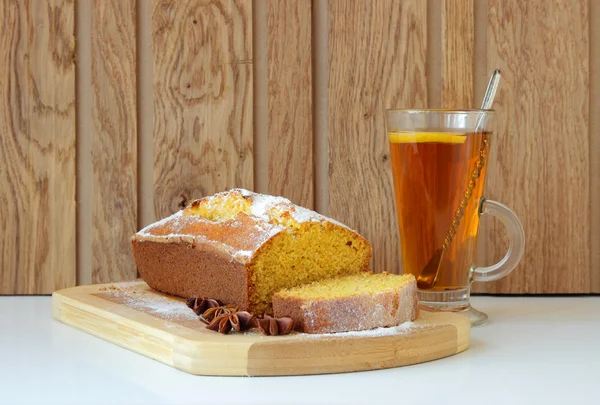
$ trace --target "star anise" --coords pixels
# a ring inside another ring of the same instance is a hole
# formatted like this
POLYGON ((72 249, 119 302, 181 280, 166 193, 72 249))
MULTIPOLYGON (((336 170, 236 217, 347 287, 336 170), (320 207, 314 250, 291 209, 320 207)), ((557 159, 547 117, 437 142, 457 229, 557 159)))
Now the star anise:
POLYGON ((262 319, 257 319, 257 326, 261 333, 274 336, 279 335, 287 335, 293 330, 294 326, 294 322, 292 318, 288 317, 274 318, 268 315, 264 315, 262 319))
POLYGON ((200 319, 203 323, 208 324, 216 318, 222 315, 234 313, 239 311, 239 307, 233 304, 226 304, 228 305, 208 308, 207 310, 202 313, 200 319))
POLYGON ((200 315, 204 313, 207 309, 212 308, 218 307, 222 305, 218 300, 211 299, 204 297, 205 298, 195 297, 191 297, 186 300, 186 305, 193 310, 196 315, 200 315))
POLYGON ((208 329, 224 334, 228 334, 232 329, 237 332, 244 331, 253 327, 254 326, 253 315, 245 311, 239 311, 231 313, 226 313, 216 317, 207 325, 208 329))

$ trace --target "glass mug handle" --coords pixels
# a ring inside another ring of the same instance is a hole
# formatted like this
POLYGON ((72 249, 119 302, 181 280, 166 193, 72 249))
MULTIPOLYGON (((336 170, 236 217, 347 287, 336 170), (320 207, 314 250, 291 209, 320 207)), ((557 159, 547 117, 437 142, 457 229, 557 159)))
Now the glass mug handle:
POLYGON ((525 239, 524 231, 520 222, 514 212, 504 205, 495 201, 482 198, 480 209, 480 215, 489 215, 500 219, 506 228, 510 241, 510 245, 506 254, 499 262, 491 266, 483 267, 475 267, 472 271, 472 281, 480 282, 484 282, 496 280, 508 275, 517 265, 522 258, 524 253, 525 239))

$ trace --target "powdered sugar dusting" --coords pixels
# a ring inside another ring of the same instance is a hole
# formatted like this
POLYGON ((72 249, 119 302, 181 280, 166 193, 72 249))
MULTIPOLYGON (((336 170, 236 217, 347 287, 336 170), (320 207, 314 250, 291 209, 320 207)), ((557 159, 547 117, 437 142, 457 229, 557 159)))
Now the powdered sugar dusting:
POLYGON ((331 218, 318 213, 300 206, 295 206, 295 212, 292 212, 292 217, 298 222, 318 222, 327 221, 353 231, 353 232, 357 232, 350 228, 346 225, 335 220, 331 218))
POLYGON ((363 338, 368 337, 377 337, 401 335, 412 333, 421 327, 414 322, 409 321, 393 327, 383 327, 367 330, 320 334, 301 334, 302 338, 344 337, 359 337, 363 338))
POLYGON ((253 194, 252 196, 251 215, 269 221, 270 219, 267 213, 269 209, 276 205, 281 204, 291 204, 291 202, 285 198, 266 195, 260 194, 253 194))
POLYGON ((114 302, 120 303, 128 307, 157 317, 169 321, 197 321, 201 325, 196 314, 188 307, 182 299, 164 295, 148 289, 147 285, 137 282, 119 283, 119 287, 112 286, 101 290, 100 296, 114 302))
POLYGON ((232 255, 235 260, 242 262, 246 262, 246 261, 250 260, 254 252, 253 251, 245 250, 236 250, 238 251, 234 251, 232 255))
POLYGON ((207 238, 203 235, 191 235, 183 233, 181 231, 198 220, 192 216, 183 215, 184 211, 182 210, 170 216, 162 219, 145 227, 133 236, 134 239, 143 240, 147 240, 167 242, 174 242, 185 241, 190 243, 195 242, 206 242, 207 238), (157 235, 152 232, 152 230, 168 225, 170 233, 165 235, 157 235))
POLYGON ((251 197, 254 193, 246 189, 240 188, 236 188, 238 189, 233 189, 240 191, 242 196, 245 197, 251 197))
POLYGON ((311 210, 296 205, 294 210, 291 214, 294 219, 299 223, 306 222, 320 222, 326 220, 332 222, 334 221, 326 217, 311 210))

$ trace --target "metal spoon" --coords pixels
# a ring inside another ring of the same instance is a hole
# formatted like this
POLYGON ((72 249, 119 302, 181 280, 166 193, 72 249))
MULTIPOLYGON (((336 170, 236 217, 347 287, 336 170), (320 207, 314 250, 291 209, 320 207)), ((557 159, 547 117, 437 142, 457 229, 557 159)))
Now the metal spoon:
MULTIPOLYGON (((443 256, 446 250, 453 238, 462 216, 463 215, 454 217, 452 225, 448 231, 445 240, 444 246, 436 250, 430 260, 417 278, 417 287, 420 289, 429 289, 433 287, 437 280, 439 273, 443 256)), ((501 75, 500 70, 496 69, 493 73, 488 84, 482 103, 481 109, 486 110, 490 109, 493 103, 496 93, 501 75)), ((475 132, 479 132, 483 126, 484 114, 481 114, 476 121, 475 132)), ((463 206, 463 210, 456 211, 465 211, 463 206)), ((481 147, 485 147, 484 143, 481 147)))

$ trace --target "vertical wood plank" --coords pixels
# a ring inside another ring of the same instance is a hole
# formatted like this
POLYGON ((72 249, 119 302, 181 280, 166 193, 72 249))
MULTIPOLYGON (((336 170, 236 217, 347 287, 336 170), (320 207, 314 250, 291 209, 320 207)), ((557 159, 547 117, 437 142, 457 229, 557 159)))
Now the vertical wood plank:
POLYGON ((329 140, 329 215, 356 229, 373 244, 375 271, 400 272, 399 242, 388 141, 385 131, 384 112, 386 108, 426 107, 427 96, 426 69, 425 65, 427 40, 426 34, 427 2, 414 0, 373 2, 333 0, 328 4, 329 44, 328 126, 329 140))
POLYGON ((589 109, 590 113, 589 117, 590 151, 590 181, 591 213, 591 264, 590 268, 591 288, 591 292, 600 293, 600 116, 598 113, 600 110, 600 3, 594 0, 590 0, 589 5, 590 23, 589 21, 590 35, 590 102, 589 109))
MULTIPOLYGON (((488 0, 487 61, 489 69, 501 68, 503 77, 496 100, 496 132, 489 163, 487 196, 510 206, 522 220, 526 236, 526 252, 521 265, 509 276, 496 282, 482 285, 480 289, 496 293, 585 293, 590 291, 589 122, 589 53, 588 0, 568 1, 548 1, 488 0)), ((495 220, 483 236, 488 238, 487 262, 491 263, 502 257, 508 247, 503 226, 495 220)))
POLYGON ((267 43, 268 73, 268 123, 269 177, 268 190, 269 194, 285 196, 294 202, 306 207, 313 208, 313 158, 312 123, 312 82, 311 29, 312 9, 310 0, 267 0, 267 43))
POLYGON ((314 210, 325 215, 329 215, 329 162, 328 139, 328 61, 329 56, 328 47, 328 6, 327 1, 313 1, 312 30, 312 43, 313 75, 312 79, 313 87, 313 135, 314 183, 314 210))
POLYGON ((459 109, 474 108, 473 102, 474 66, 474 0, 443 0, 442 5, 442 59, 442 81, 441 100, 442 108, 459 109))
MULTIPOLYGON (((487 64, 487 20, 488 0, 478 0, 473 2, 474 34, 474 44, 473 57, 474 61, 473 74, 473 86, 474 94, 473 105, 479 107, 484 95, 489 80, 487 64)), ((490 77, 493 69, 490 67, 490 77)))
POLYGON ((266 0, 252 0, 252 11, 253 85, 253 151, 254 191, 260 193, 269 193, 269 150, 268 133, 269 115, 268 55, 268 13, 266 0))
POLYGON ((75 86, 74 49, 74 2, 64 0, 52 0, 42 3, 24 0, 0 2, 0 57, 4 66, 0 78, 0 193, 0 294, 47 294, 57 289, 74 286, 76 281, 75 218, 75 86))
POLYGON ((250 1, 236 0, 189 0, 185 1, 155 0, 153 12, 154 97, 154 174, 155 204, 157 218, 163 217, 187 204, 188 200, 237 186, 253 189, 253 155, 252 110, 253 106, 252 71, 252 6, 250 1))
POLYGON ((92 102, 91 35, 92 7, 93 0, 78 0, 75 10, 76 25, 75 23, 76 83, 76 170, 77 232, 76 236, 77 242, 77 285, 92 284, 92 279, 93 201, 93 174, 92 151, 93 135, 92 102))
POLYGON ((426 77, 428 90, 427 97, 427 108, 432 109, 441 108, 442 76, 442 9, 442 3, 438 0, 427 0, 427 36, 426 77))
POLYGON ((135 0, 95 0, 93 4, 91 31, 92 107, 93 135, 91 156, 93 168, 92 253, 92 282, 99 283, 136 279, 136 269, 133 261, 129 240, 137 227, 137 148, 136 97, 136 52, 135 33, 136 19, 135 0))
POLYGON ((153 61, 152 38, 152 22, 153 2, 149 0, 136 0, 136 45, 137 67, 137 141, 138 205, 138 230, 157 220, 154 205, 154 160, 153 141, 154 133, 153 110, 154 106, 153 87, 153 61))

